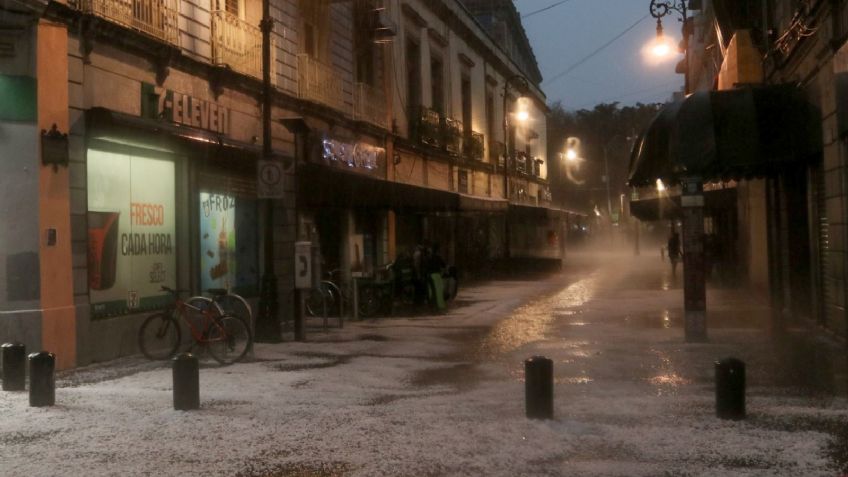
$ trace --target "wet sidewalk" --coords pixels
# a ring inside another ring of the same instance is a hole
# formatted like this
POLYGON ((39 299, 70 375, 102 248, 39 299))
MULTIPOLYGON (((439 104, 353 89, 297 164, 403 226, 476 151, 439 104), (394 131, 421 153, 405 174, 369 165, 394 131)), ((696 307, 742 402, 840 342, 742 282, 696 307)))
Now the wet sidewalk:
POLYGON ((25 393, 0 393, 0 475, 210 475, 254 477, 287 476, 575 476, 738 475, 837 476, 846 468, 848 405, 834 386, 818 385, 826 374, 810 359, 809 348, 777 346, 767 331, 769 309, 744 290, 709 289, 709 343, 683 343, 681 288, 656 257, 596 256, 573 254, 562 273, 538 278, 484 283, 462 289, 456 305, 443 315, 384 318, 347 323, 343 329, 310 328, 308 343, 257 344, 254 360, 224 368, 205 361, 201 369, 201 409, 190 413, 171 409, 171 373, 167 365, 131 357, 62 375, 55 408, 28 408, 25 393), (748 420, 735 422, 714 418, 713 361, 736 356, 748 363, 748 420), (540 353, 555 360, 555 420, 535 421, 524 418, 523 359, 540 353))

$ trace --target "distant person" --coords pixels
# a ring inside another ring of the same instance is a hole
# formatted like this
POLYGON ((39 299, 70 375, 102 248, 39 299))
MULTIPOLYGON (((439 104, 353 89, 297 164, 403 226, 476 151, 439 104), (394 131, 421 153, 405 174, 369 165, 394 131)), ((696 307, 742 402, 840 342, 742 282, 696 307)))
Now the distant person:
POLYGON ((680 239, 678 232, 673 232, 667 242, 667 254, 669 259, 671 263, 672 271, 672 275, 676 277, 676 272, 677 264, 681 257, 680 239))

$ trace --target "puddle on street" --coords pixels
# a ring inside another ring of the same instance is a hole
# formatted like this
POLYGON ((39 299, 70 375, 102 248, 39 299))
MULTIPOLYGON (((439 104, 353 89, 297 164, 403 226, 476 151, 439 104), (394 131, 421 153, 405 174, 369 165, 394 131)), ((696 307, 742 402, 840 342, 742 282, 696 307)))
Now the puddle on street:
POLYGON ((513 351, 529 343, 543 340, 550 326, 562 315, 568 316, 569 310, 583 305, 593 297, 598 287, 599 273, 595 272, 588 277, 574 283, 555 295, 543 298, 534 303, 526 305, 516 310, 507 318, 497 323, 483 340, 479 348, 481 357, 491 357, 513 351), (563 310, 554 315, 550 310, 563 310))

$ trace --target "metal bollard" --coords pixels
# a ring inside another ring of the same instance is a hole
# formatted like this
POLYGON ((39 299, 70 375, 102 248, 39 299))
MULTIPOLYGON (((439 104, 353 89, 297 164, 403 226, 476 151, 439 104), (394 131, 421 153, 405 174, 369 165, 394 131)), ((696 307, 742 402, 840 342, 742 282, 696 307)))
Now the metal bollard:
POLYGON ((525 383, 526 417, 533 419, 553 419, 553 361, 543 356, 535 356, 525 360, 525 383))
POLYGON ((746 382, 744 361, 733 358, 729 358, 715 362, 716 408, 717 418, 739 420, 746 418, 745 392, 746 382))
POLYGON ((29 379, 30 383, 29 396, 29 402, 31 407, 38 407, 53 406, 55 403, 55 354, 43 351, 36 353, 32 353, 28 355, 29 367, 29 379))
POLYGON ((26 359, 25 345, 18 343, 4 343, 2 346, 2 390, 7 391, 21 391, 25 390, 26 359))
POLYGON ((200 408, 199 389, 199 368, 198 359, 190 353, 182 353, 173 358, 173 402, 175 410, 194 410, 200 408))

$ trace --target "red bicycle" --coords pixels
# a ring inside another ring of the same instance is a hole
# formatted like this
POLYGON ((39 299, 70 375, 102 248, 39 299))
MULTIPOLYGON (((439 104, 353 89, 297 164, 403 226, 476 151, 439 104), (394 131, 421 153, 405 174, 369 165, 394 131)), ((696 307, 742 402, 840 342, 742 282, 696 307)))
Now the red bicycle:
POLYGON ((211 356, 221 364, 231 364, 243 359, 252 343, 252 337, 249 326, 241 317, 221 313, 219 307, 209 306, 195 306, 182 300, 178 296, 179 291, 163 286, 162 290, 172 294, 175 303, 163 311, 149 316, 143 323, 139 331, 138 342, 140 350, 150 360, 163 360, 174 356, 178 351, 181 341, 181 330, 180 321, 184 322, 196 344, 207 347, 211 356))

